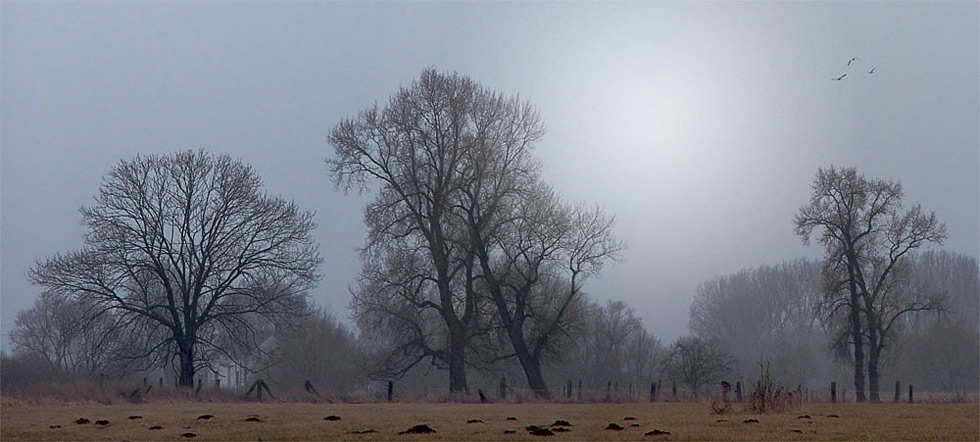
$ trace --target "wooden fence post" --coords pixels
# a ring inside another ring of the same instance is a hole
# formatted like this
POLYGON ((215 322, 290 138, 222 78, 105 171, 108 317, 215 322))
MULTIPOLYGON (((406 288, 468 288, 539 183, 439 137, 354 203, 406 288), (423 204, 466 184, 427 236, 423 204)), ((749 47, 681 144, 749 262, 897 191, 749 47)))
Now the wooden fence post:
POLYGON ((894 395, 894 402, 897 403, 900 401, 900 381, 896 380, 895 382, 894 395))
POLYGON ((913 403, 913 385, 911 384, 909 384, 908 402, 911 403, 913 403))
POLYGON ((393 381, 389 380, 387 386, 387 399, 390 403, 391 402, 393 398, 393 381))
POLYGON ((655 383, 651 383, 650 389, 649 400, 651 403, 655 402, 656 390, 656 385, 655 383))
POLYGON ((831 403, 836 403, 837 401, 837 383, 835 382, 831 382, 831 403))
POLYGON ((742 390, 742 385, 741 381, 737 381, 736 384, 736 401, 740 403, 743 401, 742 390))
POLYGON ((571 378, 567 378, 566 391, 566 397, 567 399, 571 399, 573 390, 573 382, 571 378))

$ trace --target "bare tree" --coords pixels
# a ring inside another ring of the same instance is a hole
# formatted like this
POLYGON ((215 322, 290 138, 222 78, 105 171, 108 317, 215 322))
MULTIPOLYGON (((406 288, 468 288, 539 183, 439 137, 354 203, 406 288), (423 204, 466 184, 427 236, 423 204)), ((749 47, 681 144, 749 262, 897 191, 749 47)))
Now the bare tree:
POLYGON ((864 349, 868 347, 867 366, 871 400, 879 400, 878 370, 882 351, 892 338, 893 326, 906 313, 939 308, 939 299, 924 297, 898 289, 909 253, 929 243, 942 243, 946 236, 945 225, 939 222, 934 213, 925 214, 918 204, 905 211, 902 205, 902 189, 899 183, 865 178, 853 168, 835 169, 819 169, 812 185, 813 192, 809 203, 801 208, 794 221, 796 232, 807 245, 816 228, 820 231, 818 241, 825 246, 826 254, 825 262, 830 312, 845 312, 849 319, 846 324, 854 357, 854 378, 857 401, 865 401, 864 370, 865 358, 864 349))
POLYGON ((39 356, 48 366, 48 370, 63 379, 70 381, 102 373, 112 376, 125 374, 128 368, 124 356, 126 352, 123 324, 118 316, 110 312, 93 309, 83 300, 75 300, 47 292, 37 300, 32 308, 18 313, 11 336, 15 354, 31 354, 39 356))
POLYGON ((781 382, 794 385, 816 382, 818 370, 825 359, 824 333, 818 318, 818 307, 822 298, 821 267, 819 263, 795 259, 773 266, 767 265, 713 278, 698 285, 690 311, 690 327, 696 336, 718 342, 737 358, 742 376, 754 375, 749 372, 759 361, 772 361, 774 368, 773 373, 781 382))
MULTIPOLYGON (((567 337, 574 320, 574 308, 581 297, 583 284, 590 276, 598 274, 606 261, 616 257, 623 245, 612 236, 613 220, 605 216, 599 208, 590 210, 564 206, 550 190, 538 185, 516 194, 524 197, 499 206, 510 210, 501 210, 496 214, 480 213, 478 209, 471 209, 468 216, 472 242, 479 260, 484 284, 495 306, 497 316, 506 332, 515 356, 519 361, 529 385, 539 397, 548 398, 549 394, 541 369, 542 363, 548 354, 560 355, 562 337, 567 337), (480 230, 479 221, 495 218, 503 220, 494 228, 480 230)), ((472 207, 484 207, 475 203, 472 207)))
POLYGON ((645 383, 658 380, 667 351, 658 339, 645 329, 641 319, 635 316, 633 309, 621 301, 610 301, 603 305, 590 301, 585 309, 584 324, 574 335, 575 344, 571 347, 569 360, 564 364, 569 375, 582 379, 588 387, 599 388, 611 380, 621 380, 638 386, 645 383))
POLYGON ((360 348, 354 335, 350 330, 331 315, 319 308, 314 308, 295 326, 276 334, 273 340, 274 365, 264 370, 260 375, 281 390, 299 390, 307 380, 312 384, 309 391, 321 394, 338 395, 347 393, 359 387, 359 383, 366 379, 362 370, 364 361, 364 351, 360 348))
POLYGON ((151 327, 145 336, 160 337, 149 343, 146 352, 173 351, 179 359, 179 385, 192 387, 200 354, 212 351, 234 358, 227 348, 231 343, 258 349, 256 322, 263 321, 272 325, 288 322, 303 311, 307 291, 316 285, 321 258, 310 233, 315 226, 312 212, 302 212, 294 203, 262 193, 260 179, 250 166, 226 156, 215 156, 202 151, 185 151, 170 155, 141 157, 122 161, 107 174, 93 205, 82 208, 83 222, 88 227, 84 249, 37 262, 30 271, 30 279, 53 293, 85 300, 96 309, 115 312, 125 321, 151 327))
POLYGON ((665 373, 673 379, 681 381, 693 390, 695 397, 697 397, 702 386, 720 382, 727 375, 732 371, 735 362, 733 358, 719 346, 716 341, 702 339, 694 336, 681 337, 674 343, 665 364, 665 373))
POLYGON ((329 133, 328 139, 336 154, 328 160, 336 184, 347 190, 372 182, 381 185, 376 198, 365 210, 365 222, 369 228, 368 243, 364 250, 368 268, 363 272, 353 307, 360 321, 376 322, 394 318, 400 331, 410 334, 412 339, 399 339, 398 348, 391 353, 397 360, 395 365, 403 371, 425 359, 448 366, 451 392, 466 391, 466 354, 477 313, 477 295, 474 288, 475 272, 472 255, 462 247, 465 234, 453 209, 462 185, 476 170, 466 164, 465 155, 479 146, 491 149, 507 144, 515 137, 532 141, 540 135, 541 129, 535 115, 527 114, 518 102, 501 98, 470 79, 457 75, 444 75, 428 68, 413 85, 397 92, 383 109, 376 107, 361 112, 357 118, 340 122, 329 133), (430 314, 442 324, 435 330, 424 318, 430 314), (442 336, 441 341, 427 338, 435 335, 442 336), (500 130, 488 135, 490 129, 500 130))

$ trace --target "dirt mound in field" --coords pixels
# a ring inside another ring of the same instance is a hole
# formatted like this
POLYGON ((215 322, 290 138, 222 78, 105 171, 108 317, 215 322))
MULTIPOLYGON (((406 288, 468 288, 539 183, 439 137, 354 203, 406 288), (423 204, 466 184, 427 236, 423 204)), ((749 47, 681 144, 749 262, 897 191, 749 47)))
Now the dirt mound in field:
POLYGON ((425 424, 420 424, 412 427, 404 431, 398 433, 399 435, 404 434, 420 434, 437 433, 434 429, 425 424))

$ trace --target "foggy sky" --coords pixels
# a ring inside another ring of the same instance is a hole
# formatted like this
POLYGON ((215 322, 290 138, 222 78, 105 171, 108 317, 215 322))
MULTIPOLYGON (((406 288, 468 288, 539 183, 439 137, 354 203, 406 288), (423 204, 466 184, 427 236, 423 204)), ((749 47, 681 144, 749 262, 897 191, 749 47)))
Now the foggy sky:
POLYGON ((947 223, 949 237, 945 249, 977 256, 980 204, 980 19, 977 2, 793 3, 536 3, 34 2, 0 2, 0 320, 4 349, 17 312, 30 307, 40 292, 24 276, 34 260, 82 247, 79 207, 92 203, 102 178, 118 161, 142 154, 201 148, 245 160, 264 178, 266 189, 316 212, 324 278, 313 296, 341 318, 347 318, 348 290, 360 267, 356 250, 364 240, 361 209, 371 195, 344 195, 333 187, 323 158, 332 154, 324 136, 335 123, 389 97, 429 66, 466 75, 497 91, 522 96, 537 106, 549 132, 536 147, 548 180, 569 202, 598 203, 617 218, 617 234, 629 244, 622 260, 586 287, 593 298, 622 300, 634 307, 649 329, 668 341, 686 332, 689 302, 699 281, 748 267, 822 254, 818 247, 805 247, 793 233, 792 217, 808 198, 814 173, 821 165, 854 166, 868 176, 902 181, 906 203, 919 202, 947 223), (850 57, 861 58, 848 70, 850 57))

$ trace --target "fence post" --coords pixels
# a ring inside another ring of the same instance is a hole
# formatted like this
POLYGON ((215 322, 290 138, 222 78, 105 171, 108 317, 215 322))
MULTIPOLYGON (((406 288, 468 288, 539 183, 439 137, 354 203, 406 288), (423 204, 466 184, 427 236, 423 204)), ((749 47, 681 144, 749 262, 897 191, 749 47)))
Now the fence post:
POLYGON ((391 402, 393 398, 393 381, 389 380, 388 382, 387 389, 387 399, 390 403, 391 402))
POLYGON ((571 399, 573 390, 573 382, 571 378, 567 378, 566 391, 566 397, 567 399, 571 399))
POLYGON ((162 389, 163 387, 163 377, 160 377, 159 380, 159 388, 162 389))
POLYGON ((908 402, 911 403, 913 403, 913 385, 911 384, 909 384, 908 402))
POLYGON ((655 402, 656 390, 656 385, 655 383, 651 383, 650 389, 649 400, 651 403, 655 402))
POLYGON ((837 383, 835 382, 831 382, 831 403, 836 403, 837 401, 837 383))
POLYGON ((742 392, 742 385, 741 381, 737 381, 736 384, 736 401, 740 403, 743 401, 742 392))
POLYGON ((894 402, 897 403, 900 401, 900 381, 896 380, 895 382, 894 397, 894 402))

